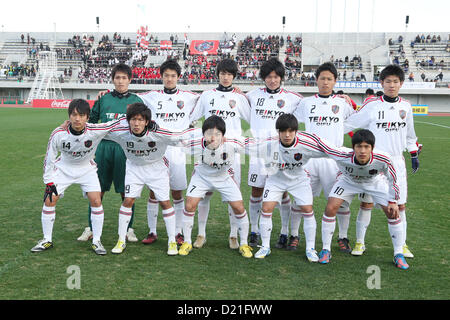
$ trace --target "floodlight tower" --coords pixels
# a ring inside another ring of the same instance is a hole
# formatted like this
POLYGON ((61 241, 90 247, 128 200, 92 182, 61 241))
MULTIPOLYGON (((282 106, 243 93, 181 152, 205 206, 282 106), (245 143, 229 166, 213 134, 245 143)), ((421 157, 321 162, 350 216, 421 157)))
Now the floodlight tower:
POLYGON ((56 52, 46 51, 42 51, 38 53, 38 58, 39 68, 38 73, 35 78, 33 85, 26 103, 31 103, 35 99, 64 99, 60 85, 56 74, 57 70, 57 59, 56 52))

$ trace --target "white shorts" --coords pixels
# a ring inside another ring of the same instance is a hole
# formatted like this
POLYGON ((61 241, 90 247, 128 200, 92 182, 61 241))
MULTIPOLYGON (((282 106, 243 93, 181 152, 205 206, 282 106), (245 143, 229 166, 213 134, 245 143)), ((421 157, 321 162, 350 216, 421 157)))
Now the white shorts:
POLYGON ((62 198, 66 189, 73 184, 79 184, 83 192, 84 197, 86 197, 86 193, 91 192, 101 192, 101 189, 97 173, 97 168, 94 164, 91 169, 87 170, 83 175, 75 178, 67 175, 59 169, 55 170, 52 182, 55 184, 58 194, 62 198))
POLYGON ((311 186, 309 177, 305 173, 304 177, 298 179, 292 180, 288 180, 285 178, 281 178, 276 175, 272 175, 268 177, 265 186, 263 194, 263 202, 275 201, 276 202, 281 203, 283 197, 283 193, 287 191, 294 199, 294 203, 299 206, 312 205, 313 203, 313 198, 311 186))
POLYGON ((248 173, 248 185, 252 187, 263 188, 264 188, 266 182, 267 176, 267 171, 265 167, 265 163, 263 159, 254 157, 250 157, 250 161, 248 173))
POLYGON ((168 146, 165 155, 166 160, 167 158, 169 169, 169 181, 171 190, 185 190, 187 186, 186 169, 186 154, 178 147, 168 146))
POLYGON ((234 180, 231 175, 210 176, 206 177, 201 176, 194 168, 193 174, 186 192, 186 196, 198 198, 204 198, 207 192, 217 191, 221 194, 222 200, 225 202, 238 201, 242 200, 242 195, 239 188, 238 184, 234 180))
POLYGON ((309 175, 311 180, 311 186, 314 197, 319 197, 323 189, 325 198, 327 198, 333 186, 336 181, 336 177, 339 170, 337 164, 333 159, 323 158, 314 158, 316 159, 311 159, 306 163, 305 168, 309 175))
POLYGON ((341 175, 333 186, 331 191, 328 197, 332 197, 342 199, 348 203, 350 203, 355 195, 360 194, 369 195, 373 199, 372 203, 378 204, 383 206, 387 206, 390 199, 389 194, 389 188, 386 177, 380 176, 375 180, 371 183, 353 183, 348 181, 341 175))
POLYGON ((128 161, 126 163, 125 186, 125 197, 132 198, 138 198, 141 196, 142 190, 145 185, 154 192, 157 201, 166 201, 170 199, 169 194, 170 189, 168 168, 162 159, 161 160, 150 165, 138 166, 134 165, 128 161))

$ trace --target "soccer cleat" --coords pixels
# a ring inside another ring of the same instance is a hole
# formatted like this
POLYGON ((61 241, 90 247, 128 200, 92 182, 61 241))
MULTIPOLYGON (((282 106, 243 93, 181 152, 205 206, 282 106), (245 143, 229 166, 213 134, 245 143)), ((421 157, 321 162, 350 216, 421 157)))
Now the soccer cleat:
POLYGON ((230 237, 229 240, 229 245, 230 249, 237 249, 239 248, 239 244, 237 238, 235 237, 230 237))
POLYGON ((319 258, 317 254, 317 251, 313 249, 307 249, 306 252, 306 256, 309 262, 318 262, 319 260, 319 258))
POLYGON ((348 253, 350 253, 352 250, 349 244, 349 240, 346 238, 339 238, 337 241, 341 252, 348 253))
POLYGON ((36 246, 34 246, 31 250, 31 252, 39 252, 44 251, 53 247, 53 243, 49 241, 45 240, 47 239, 43 239, 39 241, 36 246))
POLYGON ((351 254, 356 256, 360 256, 364 253, 365 249, 365 245, 362 243, 356 242, 355 247, 352 251, 351 254))
POLYGON ((249 245, 252 247, 257 247, 259 243, 260 237, 259 233, 251 232, 250 236, 249 245))
POLYGON ((119 239, 117 243, 114 248, 113 248, 111 252, 115 254, 120 254, 125 250, 126 246, 126 242, 119 239))
POLYGON ((260 247, 260 249, 255 253, 254 257, 258 259, 262 259, 269 255, 270 255, 271 251, 270 248, 266 247, 260 247))
POLYGON ((414 258, 414 256, 410 250, 409 249, 407 245, 405 245, 407 244, 403 245, 403 256, 406 258, 414 258))
POLYGON ((177 243, 175 242, 170 242, 168 245, 168 249, 167 254, 171 256, 178 255, 177 243))
POLYGON ((178 233, 175 237, 175 239, 177 243, 177 245, 182 245, 184 242, 184 235, 183 235, 180 233, 178 233))
POLYGON ((397 267, 404 270, 408 269, 409 267, 403 254, 398 254, 394 256, 394 260, 393 261, 396 267, 397 267))
POLYGON ((149 233, 146 238, 142 240, 142 243, 145 244, 150 244, 154 243, 158 239, 157 235, 152 232, 153 233, 149 233))
POLYGON ((137 236, 135 235, 134 230, 133 228, 129 228, 126 235, 126 240, 130 242, 137 242, 138 240, 137 236))
POLYGON ((326 264, 330 262, 331 257, 331 253, 330 251, 326 249, 322 249, 322 250, 319 254, 319 258, 318 262, 322 264, 326 264))
POLYGON ((243 245, 239 247, 239 251, 243 257, 247 258, 251 258, 253 255, 251 251, 254 250, 248 245, 243 245))
POLYGON ((193 247, 198 248, 202 248, 205 243, 206 243, 206 239, 205 236, 199 235, 198 235, 195 242, 194 241, 193 247))
POLYGON ((192 245, 186 242, 184 242, 181 246, 178 252, 179 255, 185 256, 189 254, 192 250, 192 245))
POLYGON ((288 239, 287 235, 283 234, 280 234, 278 241, 275 246, 276 248, 280 249, 285 248, 287 247, 287 243, 288 239))
POLYGON ((297 249, 299 242, 299 237, 297 236, 290 236, 289 239, 287 247, 287 250, 291 250, 292 251, 297 250, 297 249))
POLYGON ((91 227, 86 227, 82 234, 76 239, 79 241, 87 241, 93 238, 93 233, 90 228, 91 227))
POLYGON ((104 247, 100 241, 97 241, 92 243, 91 247, 97 255, 106 255, 107 252, 104 247))

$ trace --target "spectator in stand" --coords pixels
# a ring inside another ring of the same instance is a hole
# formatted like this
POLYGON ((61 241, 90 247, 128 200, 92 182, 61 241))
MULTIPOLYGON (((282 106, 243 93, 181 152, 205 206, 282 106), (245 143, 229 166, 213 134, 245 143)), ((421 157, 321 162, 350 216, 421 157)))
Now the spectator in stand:
POLYGON ((414 75, 412 71, 411 73, 410 73, 408 78, 410 82, 414 82, 414 75))

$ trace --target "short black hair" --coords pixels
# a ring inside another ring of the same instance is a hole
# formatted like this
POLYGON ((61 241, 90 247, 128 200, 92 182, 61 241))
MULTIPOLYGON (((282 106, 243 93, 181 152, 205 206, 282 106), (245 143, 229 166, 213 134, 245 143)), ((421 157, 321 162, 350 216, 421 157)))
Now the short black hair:
POLYGON ((234 78, 236 77, 238 70, 238 66, 236 62, 236 61, 227 58, 220 61, 217 66, 216 71, 217 76, 219 76, 219 73, 222 71, 227 72, 232 74, 234 78))
POLYGON ((376 94, 376 96, 381 97, 379 96, 383 96, 384 92, 383 94, 383 91, 377 91, 376 94))
POLYGON ((180 76, 181 74, 181 67, 176 60, 172 59, 167 59, 160 67, 160 72, 161 76, 163 75, 164 71, 169 70, 167 69, 176 71, 177 75, 180 76))
POLYGON ((337 70, 335 66, 332 62, 326 62, 324 63, 318 67, 315 73, 315 74, 316 79, 318 79, 322 71, 328 71, 332 73, 334 77, 335 81, 338 77, 338 73, 337 70))
POLYGON ((285 74, 285 68, 284 66, 279 59, 275 58, 270 58, 270 59, 264 62, 261 66, 260 71, 260 75, 261 79, 265 80, 265 79, 273 70, 283 81, 285 74))
POLYGON ((375 93, 373 89, 372 88, 368 88, 365 93, 367 95, 374 95, 375 93))
POLYGON ((336 94, 342 95, 343 93, 344 95, 344 91, 342 90, 338 90, 336 94))
POLYGON ((138 102, 128 105, 126 114, 126 118, 129 123, 131 119, 137 115, 141 115, 142 116, 147 120, 149 121, 149 125, 152 118, 151 110, 143 103, 138 102))
POLYGON ((375 144, 375 137, 373 133, 369 130, 365 129, 361 129, 357 131, 356 131, 353 136, 352 139, 352 147, 353 149, 356 144, 359 144, 363 142, 365 142, 369 144, 374 148, 375 144))
POLYGON ((298 130, 298 121, 296 117, 292 114, 288 113, 283 113, 285 114, 280 115, 277 120, 276 123, 276 129, 280 131, 281 132, 289 130, 298 130))
POLYGON ((131 67, 123 63, 119 63, 112 68, 111 75, 113 81, 115 77, 115 74, 118 72, 122 72, 126 74, 127 74, 129 80, 130 79, 132 78, 132 71, 131 67))
POLYGON ((91 110, 89 103, 86 100, 82 99, 73 99, 70 103, 68 108, 68 112, 69 116, 76 110, 79 114, 83 115, 86 114, 89 118, 90 114, 90 110, 91 110))
POLYGON ((223 135, 225 135, 226 130, 226 126, 225 122, 221 117, 214 115, 212 115, 206 119, 202 126, 202 131, 203 135, 208 129, 213 129, 215 128, 222 132, 223 135))
POLYGON ((381 72, 379 78, 382 81, 384 81, 386 77, 391 76, 396 76, 401 80, 399 81, 404 82, 405 78, 405 74, 403 70, 400 66, 395 64, 393 64, 386 66, 381 72))

